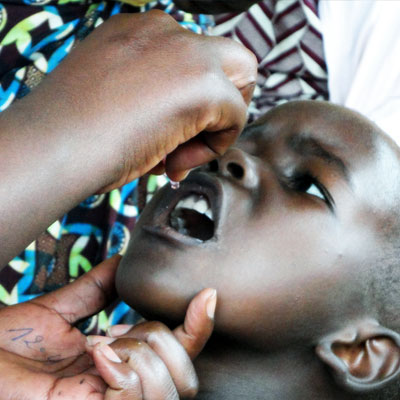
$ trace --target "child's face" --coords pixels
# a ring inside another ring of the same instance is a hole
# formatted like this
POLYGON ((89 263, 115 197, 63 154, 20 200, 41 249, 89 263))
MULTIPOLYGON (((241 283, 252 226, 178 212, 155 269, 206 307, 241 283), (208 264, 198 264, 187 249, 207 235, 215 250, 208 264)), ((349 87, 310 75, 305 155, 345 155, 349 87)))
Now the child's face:
POLYGON ((181 185, 180 190, 172 190, 167 184, 150 202, 136 227, 127 253, 118 272, 117 287, 124 300, 140 312, 164 319, 181 319, 190 298, 204 287, 216 288, 218 292, 216 330, 261 347, 278 346, 299 339, 312 340, 341 326, 350 318, 364 313, 363 292, 363 276, 380 252, 380 231, 396 202, 399 178, 398 159, 388 140, 376 132, 377 128, 359 116, 335 106, 320 102, 293 102, 276 109, 248 128, 237 146, 201 172, 193 172, 181 185), (212 220, 193 209, 203 212, 212 212, 212 220))

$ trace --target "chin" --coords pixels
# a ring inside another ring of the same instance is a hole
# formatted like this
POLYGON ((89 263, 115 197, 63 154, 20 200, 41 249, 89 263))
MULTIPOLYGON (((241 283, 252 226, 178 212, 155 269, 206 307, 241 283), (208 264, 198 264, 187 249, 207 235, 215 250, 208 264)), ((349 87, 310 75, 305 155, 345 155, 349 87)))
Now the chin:
POLYGON ((187 268, 179 267, 186 264, 180 257, 180 251, 168 242, 145 231, 141 231, 139 235, 133 238, 126 256, 122 259, 116 275, 116 288, 119 295, 129 306, 138 312, 145 318, 149 320, 158 320, 169 325, 183 321, 188 304, 195 294, 202 289, 191 278, 191 274, 187 272, 187 268))
POLYGON ((171 322, 180 321, 184 318, 186 307, 190 300, 185 298, 185 294, 178 291, 177 288, 171 288, 170 283, 163 278, 159 271, 163 271, 164 266, 160 259, 146 256, 146 247, 141 244, 135 250, 131 252, 131 256, 122 259, 116 275, 116 287, 119 297, 132 308, 148 320, 152 320, 156 319, 168 324, 171 322))
POLYGON ((206 173, 198 172, 191 174, 181 185, 178 190, 172 190, 168 185, 159 191, 146 207, 135 228, 126 254, 121 261, 116 278, 117 290, 124 301, 139 312, 147 314, 155 310, 163 315, 170 315, 174 318, 180 318, 190 299, 204 287, 197 267, 205 263, 208 255, 218 244, 218 231, 221 203, 224 197, 222 184, 217 177, 206 173))

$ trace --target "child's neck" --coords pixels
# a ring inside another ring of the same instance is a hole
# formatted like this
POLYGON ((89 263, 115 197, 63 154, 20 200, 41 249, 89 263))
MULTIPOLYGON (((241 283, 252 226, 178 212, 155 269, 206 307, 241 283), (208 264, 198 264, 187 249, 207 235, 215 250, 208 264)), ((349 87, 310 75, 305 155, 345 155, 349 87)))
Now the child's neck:
POLYGON ((347 397, 341 392, 339 393, 324 371, 324 367, 314 355, 312 351, 296 350, 279 351, 274 354, 269 352, 254 351, 236 344, 228 343, 224 340, 213 338, 195 362, 195 366, 200 380, 200 390, 196 399, 201 400, 302 400, 341 400, 354 399, 354 395, 347 397))

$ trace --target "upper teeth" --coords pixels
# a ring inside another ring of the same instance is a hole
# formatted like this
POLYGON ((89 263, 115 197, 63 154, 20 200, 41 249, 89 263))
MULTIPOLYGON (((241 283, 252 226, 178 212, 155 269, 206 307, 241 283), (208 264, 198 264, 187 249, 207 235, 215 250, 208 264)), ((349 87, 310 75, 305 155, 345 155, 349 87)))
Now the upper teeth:
POLYGON ((193 194, 179 201, 174 210, 183 209, 189 209, 197 211, 199 213, 206 215, 209 219, 213 220, 213 216, 211 208, 206 198, 201 195, 193 194))

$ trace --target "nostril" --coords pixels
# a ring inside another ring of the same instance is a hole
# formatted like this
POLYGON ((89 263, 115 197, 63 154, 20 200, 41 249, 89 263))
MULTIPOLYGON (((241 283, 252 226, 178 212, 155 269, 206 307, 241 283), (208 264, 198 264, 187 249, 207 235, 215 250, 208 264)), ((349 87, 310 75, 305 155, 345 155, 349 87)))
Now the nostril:
POLYGON ((208 167, 210 172, 218 172, 219 168, 219 165, 217 160, 211 160, 213 161, 209 162, 208 167))
POLYGON ((241 179, 244 177, 244 171, 243 167, 238 164, 234 163, 229 163, 228 162, 227 169, 233 177, 240 180, 241 179))

